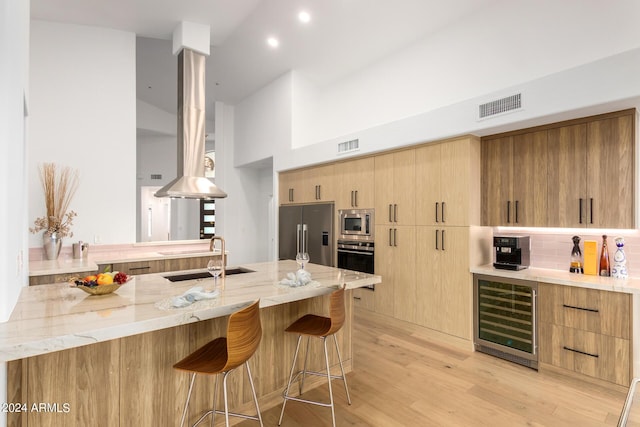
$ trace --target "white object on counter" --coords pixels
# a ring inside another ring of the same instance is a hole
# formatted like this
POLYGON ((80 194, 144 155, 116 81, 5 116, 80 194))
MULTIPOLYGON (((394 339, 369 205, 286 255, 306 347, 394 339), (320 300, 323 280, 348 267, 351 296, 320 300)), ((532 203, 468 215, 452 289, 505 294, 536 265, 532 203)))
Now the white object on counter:
POLYGON ((173 298, 172 303, 173 307, 179 308, 188 306, 192 304, 193 302, 205 299, 209 299, 217 297, 219 294, 219 290, 211 291, 204 291, 204 288, 201 286, 196 286, 188 290, 180 296, 173 298))
POLYGON ((281 280, 279 284, 290 287, 295 287, 304 286, 309 284, 313 281, 309 272, 303 269, 299 269, 294 273, 288 273, 286 278, 281 280))

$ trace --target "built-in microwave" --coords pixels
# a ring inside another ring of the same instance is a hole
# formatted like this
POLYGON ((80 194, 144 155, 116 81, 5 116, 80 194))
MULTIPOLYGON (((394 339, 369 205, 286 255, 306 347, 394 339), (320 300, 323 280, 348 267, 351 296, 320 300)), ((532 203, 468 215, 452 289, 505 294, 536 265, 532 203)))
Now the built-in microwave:
POLYGON ((339 210, 340 237, 341 239, 374 241, 374 209, 354 209, 352 210, 339 210))

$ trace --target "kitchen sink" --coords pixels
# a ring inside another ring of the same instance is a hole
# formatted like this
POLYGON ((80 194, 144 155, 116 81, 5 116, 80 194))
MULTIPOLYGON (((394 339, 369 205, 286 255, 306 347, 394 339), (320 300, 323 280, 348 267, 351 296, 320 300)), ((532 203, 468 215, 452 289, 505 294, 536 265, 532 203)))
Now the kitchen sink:
MULTIPOLYGON (((181 281, 199 279, 212 278, 211 274, 205 271, 205 272, 186 273, 182 274, 169 275, 163 276, 172 282, 177 282, 181 281)), ((239 274, 254 272, 254 270, 252 270, 240 267, 230 268, 225 270, 225 275, 229 276, 239 274)))

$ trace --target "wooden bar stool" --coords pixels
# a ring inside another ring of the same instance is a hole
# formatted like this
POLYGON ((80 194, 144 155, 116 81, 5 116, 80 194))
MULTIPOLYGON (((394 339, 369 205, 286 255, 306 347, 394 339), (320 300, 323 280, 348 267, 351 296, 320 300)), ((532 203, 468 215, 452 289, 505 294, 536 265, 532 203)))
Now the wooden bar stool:
POLYGON ((199 424, 207 415, 212 414, 212 427, 215 420, 215 413, 225 413, 226 426, 229 426, 229 415, 259 421, 261 426, 263 425, 257 398, 248 360, 256 351, 261 340, 262 332, 258 300, 247 307, 230 315, 227 327, 227 337, 221 337, 213 340, 178 362, 172 367, 176 369, 193 373, 180 425, 184 425, 189 402, 195 379, 196 374, 215 375, 213 408, 202 415, 194 425, 199 424), (227 375, 241 364, 245 365, 250 383, 257 412, 257 416, 251 416, 229 412, 227 394, 227 375), (224 411, 216 410, 216 403, 219 373, 223 373, 224 411))
POLYGON ((332 390, 331 379, 343 379, 349 406, 351 401, 337 339, 335 335, 343 326, 345 319, 345 302, 344 297, 345 289, 343 285, 330 295, 330 317, 326 317, 310 314, 305 315, 297 320, 284 331, 298 334, 298 339, 288 383, 283 395, 284 400, 278 425, 281 425, 287 400, 292 400, 331 408, 333 426, 335 427, 335 410, 332 390), (307 336, 307 342, 303 370, 295 374, 296 379, 302 374, 299 390, 299 394, 302 395, 305 376, 309 374, 327 377, 329 392, 329 403, 309 400, 289 395, 291 384, 294 379, 294 372, 302 336, 307 336), (309 350, 309 342, 311 337, 316 337, 322 339, 326 366, 326 373, 307 371, 307 362, 309 350), (331 336, 333 337, 341 371, 341 375, 331 375, 330 370, 326 339, 331 336))

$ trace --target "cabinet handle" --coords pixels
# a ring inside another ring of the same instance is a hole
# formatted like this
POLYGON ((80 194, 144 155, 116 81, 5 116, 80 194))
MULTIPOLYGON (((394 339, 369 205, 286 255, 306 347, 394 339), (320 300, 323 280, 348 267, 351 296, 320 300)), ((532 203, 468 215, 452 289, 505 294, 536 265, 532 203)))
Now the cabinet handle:
POLYGON ((445 202, 443 201, 441 205, 441 217, 443 224, 445 221, 445 202))
POLYGON ((388 216, 390 224, 392 221, 392 204, 387 205, 389 206, 389 214, 388 216))
POLYGON ((599 313, 599 309, 594 309, 581 307, 568 305, 567 304, 563 304, 563 307, 566 308, 579 310, 597 313, 599 313))
POLYGON ((439 230, 435 230, 435 249, 438 250, 439 250, 438 240, 439 236, 439 230))
POLYGON ((442 251, 445 251, 445 230, 442 230, 442 251))
POLYGON ((517 224, 519 222, 518 219, 518 208, 519 202, 517 199, 515 202, 515 223, 517 224))
POLYGON ((358 190, 355 190, 355 207, 358 207, 358 190))
POLYGON ((436 202, 435 205, 435 222, 437 223, 439 222, 438 217, 439 206, 439 202, 436 202))
POLYGON ((583 199, 581 198, 579 198, 579 223, 582 224, 583 210, 583 199))
POLYGON ((397 247, 397 229, 394 228, 394 246, 397 247))
POLYGON ((536 289, 532 289, 532 331, 534 331, 532 335, 532 349, 533 355, 536 355, 537 349, 537 333, 535 333, 538 327, 537 324, 537 293, 536 289))
POLYGON ((392 228, 389 228, 389 246, 393 246, 393 241, 392 228))
POLYGON ((510 212, 511 202, 509 201, 507 201, 507 223, 510 223, 510 212))
POLYGON ((351 194, 351 202, 350 200, 351 207, 354 207, 354 192, 352 189, 351 194))
POLYGON ((581 354, 596 358, 600 357, 599 356, 598 354, 594 354, 578 350, 565 346, 563 346, 563 349, 569 351, 570 351, 581 354))
POLYGON ((145 266, 141 267, 133 267, 129 268, 130 271, 139 270, 146 270, 152 268, 149 266, 145 266))
POLYGON ((590 198, 590 224, 593 224, 593 198, 590 198))
POLYGON ((361 297, 354 296, 353 299, 355 300, 359 300, 357 301, 361 300, 361 297))
POLYGON ((394 204, 394 222, 398 223, 397 218, 397 213, 398 209, 397 208, 397 204, 394 204))

